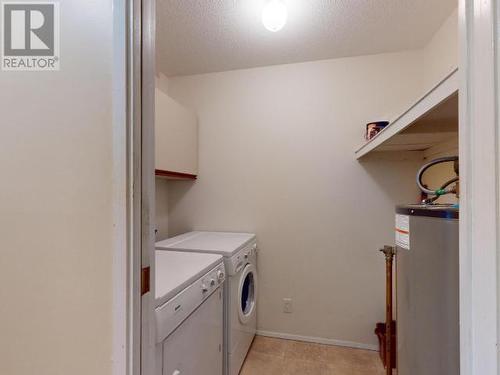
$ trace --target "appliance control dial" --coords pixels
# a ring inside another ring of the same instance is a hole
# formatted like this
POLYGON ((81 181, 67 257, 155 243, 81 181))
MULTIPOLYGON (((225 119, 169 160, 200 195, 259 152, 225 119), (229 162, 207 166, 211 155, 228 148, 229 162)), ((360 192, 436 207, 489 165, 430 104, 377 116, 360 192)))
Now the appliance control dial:
POLYGON ((218 283, 222 282, 225 276, 224 272, 222 270, 218 270, 220 271, 217 271, 217 280, 220 282, 218 283))
POLYGON ((208 291, 208 288, 206 284, 204 282, 201 286, 202 292, 205 293, 208 291))
POLYGON ((211 279, 210 282, 210 286, 213 286, 211 287, 215 286, 216 283, 214 279, 211 279))

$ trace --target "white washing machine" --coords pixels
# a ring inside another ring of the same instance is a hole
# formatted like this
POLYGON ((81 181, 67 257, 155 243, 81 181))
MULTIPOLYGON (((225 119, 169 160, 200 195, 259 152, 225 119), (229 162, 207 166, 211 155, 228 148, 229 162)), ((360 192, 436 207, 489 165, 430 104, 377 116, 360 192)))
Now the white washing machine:
POLYGON ((191 232, 156 243, 156 250, 169 250, 189 252, 208 253, 223 255, 227 276, 226 284, 224 288, 224 318, 225 336, 224 345, 225 359, 224 374, 231 375, 237 375, 240 370, 255 335, 257 325, 256 316, 258 284, 257 269, 257 252, 256 235, 247 233, 211 232, 191 232))
POLYGON ((214 254, 203 254, 193 253, 156 251, 155 297, 156 339, 156 375, 222 375, 224 366, 223 343, 223 288, 225 277, 225 271, 222 256, 214 254))

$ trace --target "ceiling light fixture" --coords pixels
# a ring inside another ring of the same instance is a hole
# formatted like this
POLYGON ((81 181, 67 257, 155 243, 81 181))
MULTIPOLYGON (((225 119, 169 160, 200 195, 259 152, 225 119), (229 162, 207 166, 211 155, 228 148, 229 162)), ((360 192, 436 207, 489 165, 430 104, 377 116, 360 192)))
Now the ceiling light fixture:
POLYGON ((285 25, 287 21, 288 13, 286 5, 280 0, 270 0, 265 6, 262 13, 262 22, 266 29, 272 32, 276 32, 282 29, 285 25))

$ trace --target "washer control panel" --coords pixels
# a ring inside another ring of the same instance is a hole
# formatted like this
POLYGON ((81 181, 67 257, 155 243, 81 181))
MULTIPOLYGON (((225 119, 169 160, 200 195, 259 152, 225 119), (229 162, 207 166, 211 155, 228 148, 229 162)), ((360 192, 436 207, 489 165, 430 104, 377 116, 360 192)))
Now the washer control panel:
POLYGON ((159 343, 163 342, 175 329, 215 291, 224 283, 226 276, 224 264, 221 263, 202 277, 186 288, 164 304, 155 309, 155 313, 156 317, 157 341, 159 343))
POLYGON ((257 244, 254 242, 241 250, 228 260, 230 261, 226 263, 228 275, 233 275, 239 272, 248 262, 254 263, 256 262, 257 250, 258 252, 257 244))
POLYGON ((222 264, 221 266, 213 270, 203 277, 201 281, 201 287, 202 293, 210 294, 224 282, 225 278, 225 270, 222 264))

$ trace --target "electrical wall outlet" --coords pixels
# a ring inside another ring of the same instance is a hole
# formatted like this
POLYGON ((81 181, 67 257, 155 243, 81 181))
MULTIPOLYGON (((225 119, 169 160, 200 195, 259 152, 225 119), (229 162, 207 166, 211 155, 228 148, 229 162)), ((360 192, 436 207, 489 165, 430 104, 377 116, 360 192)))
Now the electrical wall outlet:
POLYGON ((292 298, 284 298, 283 301, 283 312, 286 313, 292 313, 293 311, 293 303, 292 298))

